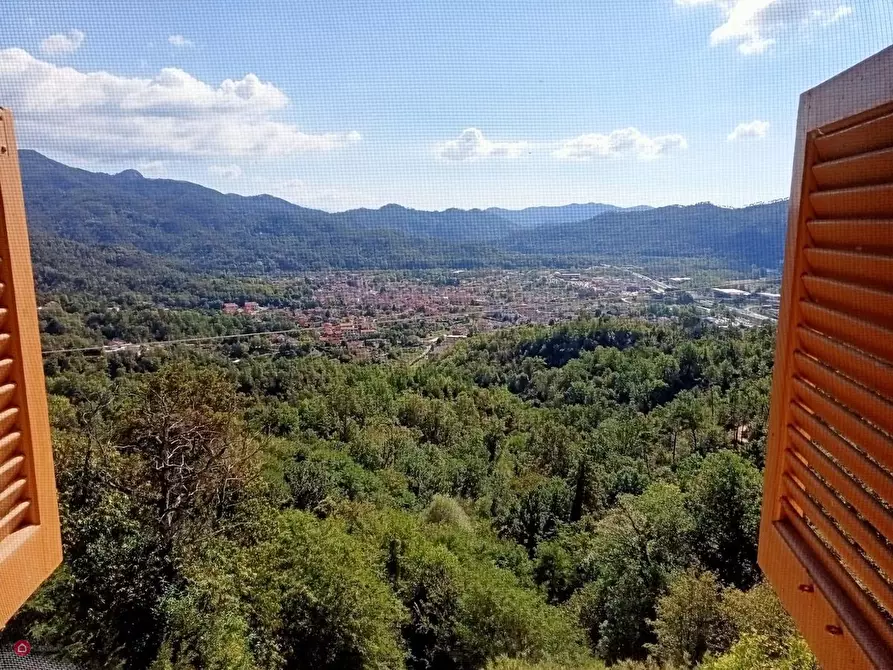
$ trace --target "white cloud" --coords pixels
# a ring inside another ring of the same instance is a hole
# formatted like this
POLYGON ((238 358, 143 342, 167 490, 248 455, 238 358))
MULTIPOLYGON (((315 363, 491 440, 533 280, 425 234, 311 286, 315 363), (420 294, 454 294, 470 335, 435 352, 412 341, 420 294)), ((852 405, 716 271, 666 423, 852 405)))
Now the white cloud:
POLYGON ((686 6, 712 5, 721 9, 726 20, 710 34, 710 43, 714 46, 728 42, 736 43, 740 53, 747 55, 763 53, 776 42, 778 35, 791 25, 816 23, 830 25, 852 14, 853 8, 836 0, 675 0, 676 4, 686 6))
POLYGON ((553 156, 561 159, 582 160, 620 156, 635 156, 641 159, 653 159, 674 149, 684 149, 688 147, 686 139, 682 135, 676 134, 650 137, 633 127, 615 130, 608 134, 600 134, 594 133, 582 135, 565 141, 553 152, 553 156))
POLYGON ((159 160, 139 162, 135 168, 145 177, 150 178, 164 178, 170 176, 170 166, 167 161, 159 160))
POLYGON ((222 177, 226 179, 234 180, 240 178, 242 175, 242 170, 240 166, 235 164, 229 165, 213 165, 209 166, 208 171, 211 175, 222 177))
POLYGON ((279 192, 292 194, 305 192, 307 185, 302 179, 291 179, 280 183, 276 188, 279 192))
POLYGON ((769 128, 769 122, 760 120, 754 120, 750 122, 743 122, 737 125, 733 131, 727 137, 727 141, 735 141, 744 138, 761 138, 765 136, 769 128))
POLYGON ((176 34, 168 37, 168 43, 176 47, 194 47, 194 42, 187 38, 182 35, 176 34))
POLYGON ((85 39, 85 33, 74 28, 67 33, 62 33, 54 34, 41 41, 40 50, 44 55, 51 56, 61 55, 71 53, 77 50, 83 43, 85 39))
POLYGON ((296 178, 283 181, 272 185, 266 190, 271 194, 303 207, 315 208, 330 211, 342 211, 363 206, 380 206, 389 201, 387 199, 375 205, 370 204, 381 198, 352 186, 340 184, 329 184, 309 183, 301 179, 296 178))
POLYGON ((102 71, 84 72, 38 60, 22 49, 0 50, 0 84, 5 104, 20 111, 21 144, 40 149, 107 160, 134 157, 153 161, 165 156, 277 156, 334 149, 361 140, 358 132, 307 134, 291 123, 276 119, 276 114, 289 106, 289 98, 274 85, 250 73, 237 80, 228 79, 217 85, 210 85, 177 68, 165 68, 152 78, 125 77, 102 71))
POLYGON ((458 138, 441 143, 437 148, 437 154, 442 158, 453 161, 471 161, 489 157, 517 157, 529 148, 529 144, 523 141, 505 142, 498 142, 487 139, 478 128, 467 128, 461 132, 458 138))
POLYGON ((814 11, 813 17, 821 21, 823 25, 830 25, 852 14, 854 10, 851 6, 841 5, 833 11, 819 9, 814 11))

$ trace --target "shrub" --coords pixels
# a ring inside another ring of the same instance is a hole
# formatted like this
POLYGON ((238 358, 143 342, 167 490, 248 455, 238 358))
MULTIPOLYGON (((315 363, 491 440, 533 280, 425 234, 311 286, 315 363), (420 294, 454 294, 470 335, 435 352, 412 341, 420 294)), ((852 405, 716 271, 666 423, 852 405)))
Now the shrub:
POLYGON ((471 523, 466 513, 458 501, 451 497, 435 494, 424 512, 423 518, 427 523, 438 524, 445 524, 454 526, 466 530, 471 528, 471 523))

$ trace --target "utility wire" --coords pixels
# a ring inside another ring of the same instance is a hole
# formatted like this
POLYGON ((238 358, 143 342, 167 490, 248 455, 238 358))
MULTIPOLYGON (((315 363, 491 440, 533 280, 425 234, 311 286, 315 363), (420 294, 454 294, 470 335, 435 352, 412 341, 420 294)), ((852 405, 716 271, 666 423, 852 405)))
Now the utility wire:
MULTIPOLYGON (((184 343, 195 343, 209 341, 217 341, 229 339, 236 339, 258 335, 272 335, 293 333, 303 331, 315 331, 320 329, 313 327, 298 327, 293 329, 251 332, 223 335, 185 338, 147 342, 129 343, 122 345, 121 349, 144 347, 160 347, 184 343)), ((48 350, 42 351, 43 355, 95 351, 105 353, 114 348, 114 345, 92 345, 94 346, 48 350)), ((376 319, 377 324, 408 322, 423 320, 430 320, 434 318, 442 318, 442 315, 433 316, 427 316, 387 319, 376 319)), ((462 316, 469 316, 481 314, 484 309, 461 313, 462 316)))
MULTIPOLYGON (((216 341, 233 338, 235 339, 257 335, 265 335, 284 334, 313 329, 300 327, 285 330, 250 332, 224 335, 199 337, 185 338, 173 340, 168 340, 133 343, 127 343, 120 348, 165 346, 183 343, 192 343, 206 341, 216 341)), ((43 351, 43 355, 63 353, 71 353, 89 351, 106 351, 114 347, 111 345, 94 345, 87 347, 73 348, 50 350, 43 351)))

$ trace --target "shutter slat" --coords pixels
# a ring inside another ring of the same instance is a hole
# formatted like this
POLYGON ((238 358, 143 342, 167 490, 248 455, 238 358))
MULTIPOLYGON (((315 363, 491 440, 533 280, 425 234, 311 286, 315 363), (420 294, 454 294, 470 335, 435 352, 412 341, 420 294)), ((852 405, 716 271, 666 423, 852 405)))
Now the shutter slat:
MULTIPOLYGON (((893 647, 893 640, 886 622, 872 601, 807 524, 787 498, 782 498, 781 505, 785 520, 774 527, 827 599, 831 601, 839 616, 857 642, 870 663, 878 670, 893 670, 888 650, 893 647), (858 617, 850 606, 851 602, 857 607, 858 617)), ((783 491, 787 490, 787 481, 782 480, 783 491)), ((826 636, 829 630, 825 628, 820 632, 826 636)), ((851 664, 852 669, 862 665, 851 664)))
POLYGON ((794 356, 797 368, 803 378, 809 381, 856 413, 865 417, 888 434, 893 433, 893 404, 865 388, 845 378, 827 366, 807 356, 801 352, 796 352, 794 356))
POLYGON ((884 536, 893 537, 893 513, 865 490, 862 484, 839 468, 830 458, 810 442, 793 427, 789 427, 788 434, 792 446, 799 455, 806 459, 808 466, 820 476, 859 512, 858 513, 884 536))
POLYGON ((0 542, 10 534, 18 529, 26 519, 26 516, 31 504, 27 499, 17 504, 13 509, 0 519, 0 542))
POLYGON ((893 497, 893 476, 818 420, 815 415, 811 414, 799 404, 794 403, 791 408, 791 413, 797 428, 803 431, 815 442, 834 457, 841 465, 857 477, 879 496, 893 497))
POLYGON ((798 399, 807 407, 822 418, 827 424, 856 445, 866 454, 887 470, 893 469, 893 443, 888 437, 836 402, 828 398, 799 378, 793 378, 793 389, 798 399))
POLYGON ((18 417, 19 411, 17 407, 13 407, 0 412, 0 435, 5 435, 15 423, 18 417))
POLYGON ((804 255, 813 273, 832 278, 848 280, 860 285, 893 289, 893 257, 886 255, 870 254, 848 251, 811 248, 804 251, 804 255))
POLYGON ((0 361, 0 384, 5 383, 12 369, 13 364, 13 360, 11 358, 7 358, 0 361))
POLYGON ((854 348, 836 341, 809 328, 800 326, 797 331, 801 349, 812 356, 827 363, 864 386, 874 389, 888 398, 893 398, 893 366, 875 358, 866 355, 854 348))
POLYGON ((4 308, 0 308, 0 328, 4 327, 6 324, 6 320, 8 315, 8 311, 4 308))
POLYGON ((865 220, 811 220, 807 222, 807 229, 814 244, 820 247, 864 249, 869 250, 875 249, 886 250, 893 249, 893 220, 863 219, 865 220))
POLYGON ((0 489, 0 518, 6 515, 18 502, 24 493, 27 482, 23 477, 15 480, 4 489, 0 489))
POLYGON ((803 323, 813 329, 824 333, 838 340, 857 347, 861 350, 889 361, 893 361, 893 331, 860 318, 856 318, 846 313, 825 307, 806 301, 801 301, 799 305, 803 323))
POLYGON ((0 463, 1 463, 11 456, 18 449, 21 436, 20 432, 17 431, 0 438, 0 463))
MULTIPOLYGON (((874 569, 843 535, 821 508, 812 501, 789 475, 785 475, 784 484, 785 491, 790 501, 800 508, 807 518, 822 534, 825 540, 859 577, 860 581, 867 574, 870 588, 881 596, 875 601, 858 592, 863 591, 848 573, 848 595, 857 603, 862 614, 878 626, 889 626, 883 613, 877 606, 876 601, 889 613, 893 602, 890 586, 878 575, 874 569)), ((831 563, 841 566, 824 544, 804 522, 801 532, 810 540, 813 550, 821 555, 827 569, 831 563), (820 544, 826 551, 816 551, 820 544)), ((793 518, 803 520, 793 507, 790 512, 793 518)), ((888 633, 887 637, 893 640, 893 635, 888 633)))
POLYGON ((5 409, 9 403, 13 400, 16 389, 16 384, 7 384, 0 387, 0 410, 5 409))
POLYGON ((839 131, 816 137, 814 143, 819 159, 823 161, 832 160, 893 146, 893 114, 879 117, 839 131))
POLYGON ((0 491, 7 486, 18 476, 24 463, 24 456, 19 454, 8 459, 0 465, 0 491))
POLYGON ((817 184, 820 189, 833 188, 842 188, 863 185, 879 184, 893 182, 893 147, 880 150, 816 164, 812 171, 817 184))
MULTIPOLYGON (((826 485, 788 449, 785 455, 789 470, 796 478, 794 488, 800 490, 819 503, 827 515, 843 533, 839 534, 840 542, 835 538, 833 533, 823 533, 827 542, 839 554, 845 554, 852 548, 852 544, 844 538, 843 532, 850 536, 875 565, 888 574, 893 574, 893 553, 886 544, 879 538, 874 529, 861 520, 851 509, 842 503, 826 485)), ((794 502, 803 509, 802 499, 795 497, 794 502)), ((877 575, 876 583, 886 583, 881 576, 877 575)), ((877 573, 877 569, 873 568, 867 572, 877 573)), ((820 519, 809 518, 816 524, 820 519)), ((889 584, 888 589, 883 591, 881 596, 889 590, 889 584)), ((786 474, 785 477, 791 478, 791 474, 786 474)), ((851 569, 858 566, 851 564, 851 569)), ((858 574, 863 577, 861 569, 858 574)))
POLYGON ((843 281, 810 275, 805 275, 801 278, 807 294, 811 300, 826 307, 840 310, 851 316, 859 317, 893 329, 893 292, 885 291, 843 281))
POLYGON ((893 184, 885 184, 826 191, 816 191, 809 196, 809 201, 816 215, 820 218, 858 219, 863 217, 874 218, 890 218, 893 214, 893 184))

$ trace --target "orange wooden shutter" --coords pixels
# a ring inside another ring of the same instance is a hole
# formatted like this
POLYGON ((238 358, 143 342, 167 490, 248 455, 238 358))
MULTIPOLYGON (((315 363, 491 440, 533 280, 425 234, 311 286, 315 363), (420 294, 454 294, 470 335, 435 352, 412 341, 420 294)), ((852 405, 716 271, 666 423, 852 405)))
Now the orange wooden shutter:
POLYGON ((893 51, 891 47, 801 96, 772 394, 759 555, 759 563, 824 668, 893 668, 893 436, 893 51))
POLYGON ((61 542, 40 341, 32 270, 16 144, 10 111, 0 107, 0 628, 61 562, 61 542))

